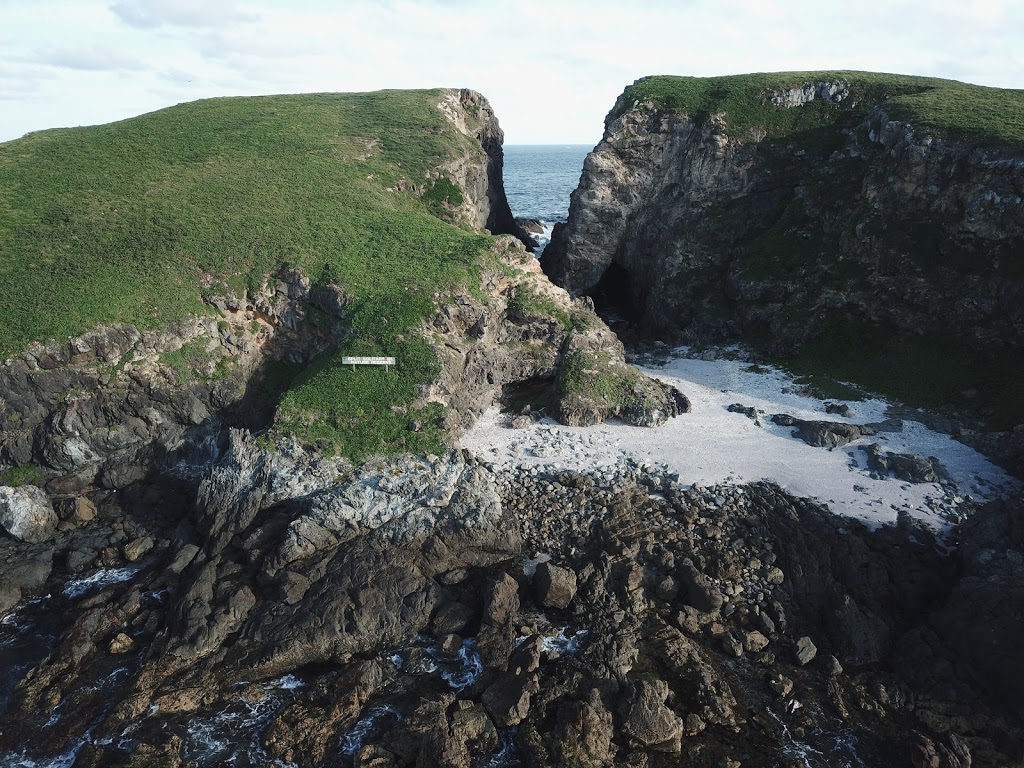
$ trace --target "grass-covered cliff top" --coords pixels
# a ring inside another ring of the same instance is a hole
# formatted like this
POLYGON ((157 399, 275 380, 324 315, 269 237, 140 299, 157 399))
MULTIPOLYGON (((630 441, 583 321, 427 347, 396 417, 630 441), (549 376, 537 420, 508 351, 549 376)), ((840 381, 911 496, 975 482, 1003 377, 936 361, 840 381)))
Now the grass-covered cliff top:
POLYGON ((108 125, 43 131, 0 145, 0 333, 0 360, 24 348, 27 343, 75 336, 103 322, 128 322, 147 329, 201 311, 201 289, 226 285, 239 292, 247 283, 287 263, 301 268, 314 280, 328 271, 393 327, 414 325, 429 307, 432 295, 441 285, 463 283, 484 241, 439 219, 439 196, 461 194, 444 182, 422 197, 388 189, 404 178, 423 185, 427 173, 467 151, 482 151, 456 131, 437 107, 443 91, 387 91, 372 93, 223 98, 185 104, 108 125))
POLYGON ((863 113, 883 103, 891 117, 934 130, 940 134, 981 144, 1003 144, 1024 148, 1024 90, 990 88, 942 79, 852 71, 817 71, 806 72, 761 73, 705 78, 674 76, 645 77, 625 89, 611 116, 617 116, 637 102, 652 102, 659 110, 684 112, 697 117, 724 113, 729 132, 738 134, 755 129, 765 130, 768 137, 776 137, 834 122, 839 115, 848 112, 863 113), (850 84, 851 96, 838 105, 817 99, 801 107, 787 108, 770 103, 771 92, 813 83, 843 81, 850 84))
POLYGON ((448 161, 482 155, 480 144, 459 132, 437 107, 447 92, 436 90, 212 99, 181 105, 109 125, 37 132, 0 147, 0 360, 23 350, 32 341, 64 340, 104 323, 123 322, 148 330, 208 310, 202 295, 240 294, 286 264, 302 269, 312 280, 337 282, 353 300, 345 316, 352 333, 344 348, 288 382, 278 426, 309 439, 322 439, 353 459, 379 451, 438 449, 438 430, 406 431, 407 416, 394 409, 412 402, 417 387, 435 377, 438 365, 430 348, 411 331, 433 310, 435 294, 477 284, 479 261, 492 239, 453 226, 445 203, 462 204, 462 191, 446 178, 430 181, 448 161), (376 369, 347 377, 337 358, 343 353, 398 356, 401 364, 386 377, 376 369))

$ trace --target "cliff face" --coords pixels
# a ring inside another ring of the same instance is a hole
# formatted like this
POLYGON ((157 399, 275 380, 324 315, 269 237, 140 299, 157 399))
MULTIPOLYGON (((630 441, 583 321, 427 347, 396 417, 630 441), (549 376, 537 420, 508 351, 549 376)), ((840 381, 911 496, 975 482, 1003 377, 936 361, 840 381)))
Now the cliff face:
POLYGON ((968 137, 955 140, 895 118, 887 102, 872 106, 854 84, 838 78, 761 92, 759 108, 773 120, 775 112, 817 109, 828 118, 805 130, 772 133, 750 124, 735 128, 726 112, 662 108, 650 102, 629 101, 629 89, 609 115, 603 140, 586 160, 579 188, 573 193, 568 223, 558 228, 541 261, 546 272, 572 293, 618 297, 650 333, 693 342, 744 341, 773 355, 811 360, 875 386, 881 369, 899 393, 909 359, 927 379, 939 367, 949 374, 922 398, 932 406, 955 402, 968 387, 1007 395, 1024 343, 1024 154, 1019 146, 982 146, 968 137))
POLYGON ((440 170, 452 174, 465 196, 460 218, 476 230, 486 229, 495 234, 517 234, 517 230, 506 196, 503 183, 503 132, 487 99, 477 92, 469 89, 446 91, 439 107, 456 129, 471 140, 471 150, 464 157, 440 170))

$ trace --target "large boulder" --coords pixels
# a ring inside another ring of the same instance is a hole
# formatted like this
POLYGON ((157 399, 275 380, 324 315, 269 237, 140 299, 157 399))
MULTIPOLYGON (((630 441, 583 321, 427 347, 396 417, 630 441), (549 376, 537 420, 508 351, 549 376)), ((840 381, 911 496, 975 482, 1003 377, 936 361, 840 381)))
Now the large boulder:
POLYGON ((637 742, 647 747, 660 751, 679 752, 681 747, 681 739, 684 729, 684 722, 664 703, 670 691, 666 682, 660 680, 641 680, 633 683, 629 695, 624 701, 621 711, 625 731, 637 742))
POLYGON ((39 487, 27 485, 19 487, 0 486, 0 526, 17 539, 28 543, 37 544, 45 541, 52 537, 59 521, 47 494, 39 487))
POLYGON ((544 562, 537 567, 534 584, 538 602, 545 607, 563 609, 567 607, 575 595, 577 588, 577 576, 573 571, 544 562))

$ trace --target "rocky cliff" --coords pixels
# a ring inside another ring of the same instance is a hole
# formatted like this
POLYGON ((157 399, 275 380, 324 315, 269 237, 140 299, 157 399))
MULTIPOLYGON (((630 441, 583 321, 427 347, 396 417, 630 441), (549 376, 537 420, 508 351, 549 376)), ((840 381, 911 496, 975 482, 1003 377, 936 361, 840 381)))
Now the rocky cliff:
POLYGON ((579 188, 573 193, 568 223, 558 228, 542 259, 546 273, 572 293, 620 303, 648 333, 696 343, 743 341, 768 354, 856 380, 920 404, 958 406, 1007 426, 1021 422, 1020 363, 1024 356, 1024 140, 1013 117, 1024 105, 1023 94, 938 81, 856 73, 798 73, 728 78, 649 78, 627 88, 607 117, 604 138, 586 160, 579 188), (947 115, 960 114, 963 119, 952 125, 947 115))

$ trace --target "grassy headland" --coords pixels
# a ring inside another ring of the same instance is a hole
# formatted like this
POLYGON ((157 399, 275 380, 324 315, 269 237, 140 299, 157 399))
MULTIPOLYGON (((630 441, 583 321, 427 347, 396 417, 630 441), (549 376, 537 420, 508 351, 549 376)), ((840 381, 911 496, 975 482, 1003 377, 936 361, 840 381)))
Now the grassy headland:
POLYGON ((653 103, 656 108, 669 112, 678 111, 697 117, 724 113, 729 133, 739 136, 752 129, 764 130, 769 139, 832 124, 840 113, 863 114, 883 102, 891 117, 932 129, 940 134, 979 143, 1024 146, 1024 91, 984 87, 943 79, 854 71, 764 73, 704 78, 677 76, 654 76, 641 79, 626 89, 619 102, 617 116, 637 101, 653 103), (852 96, 839 105, 817 99, 800 109, 779 109, 763 96, 768 92, 815 82, 845 80, 850 86, 852 96))
POLYGON ((376 387, 365 370, 357 378, 339 375, 334 356, 321 360, 316 371, 300 375, 285 399, 285 425, 331 442, 342 452, 358 457, 395 442, 372 426, 365 435, 357 427, 378 424, 380 414, 411 401, 416 385, 430 380, 435 367, 410 333, 430 313, 436 293, 477 284, 477 262, 491 240, 445 222, 445 201, 461 203, 461 192, 449 179, 427 180, 445 163, 481 148, 453 128, 438 108, 443 91, 386 91, 373 93, 223 98, 184 104, 109 125, 38 132, 0 146, 0 358, 18 353, 30 342, 67 338, 103 323, 121 322, 152 329, 204 310, 203 291, 239 293, 287 263, 313 278, 337 281, 354 300, 349 316, 354 352, 368 354, 410 353, 411 364, 402 359, 393 385, 376 387), (422 197, 395 188, 403 179, 424 188, 422 197), (352 418, 340 419, 340 410, 352 410, 352 418), (325 416, 322 424, 303 410, 325 416))

